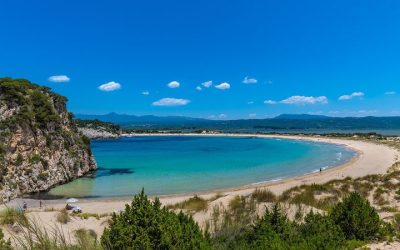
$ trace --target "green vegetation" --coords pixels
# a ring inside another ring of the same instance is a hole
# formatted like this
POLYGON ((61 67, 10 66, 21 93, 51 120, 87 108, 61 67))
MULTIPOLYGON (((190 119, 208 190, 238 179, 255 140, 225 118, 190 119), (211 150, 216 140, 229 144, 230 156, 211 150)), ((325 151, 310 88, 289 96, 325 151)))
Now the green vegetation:
POLYGON ((23 224, 27 222, 27 219, 24 212, 22 210, 18 210, 14 208, 8 208, 9 207, 6 208, 0 212, 0 224, 3 225, 11 225, 15 223, 21 223, 23 224))
POLYGON ((58 213, 56 218, 57 222, 61 223, 62 224, 66 224, 71 220, 67 210, 65 209, 62 210, 58 213))
POLYGON ((176 214, 170 211, 166 208, 161 208, 161 204, 157 198, 154 202, 149 201, 143 190, 139 195, 134 196, 132 203, 126 206, 125 210, 119 214, 114 214, 111 221, 110 226, 106 228, 101 239, 102 244, 109 249, 204 249, 208 247, 208 242, 198 226, 192 218, 182 213, 176 214))
MULTIPOLYGON (((325 215, 311 212, 305 216, 303 221, 298 222, 289 220, 287 216, 282 210, 280 205, 276 203, 271 209, 267 209, 263 217, 259 219, 255 219, 253 223, 243 224, 240 230, 232 231, 232 227, 226 225, 226 216, 222 216, 221 228, 220 226, 217 231, 213 233, 214 237, 212 238, 213 246, 219 249, 327 249, 353 249, 362 245, 369 240, 380 240, 386 237, 391 238, 394 234, 393 228, 388 224, 380 220, 376 212, 365 199, 356 193, 351 193, 348 197, 331 208, 331 211, 325 215)), ((246 202, 244 198, 236 198, 234 204, 242 204, 246 202)))
POLYGON ((74 121, 77 127, 84 128, 92 128, 92 129, 104 131, 116 134, 119 134, 121 130, 120 126, 110 122, 105 122, 97 120, 86 120, 76 119, 74 121))
POLYGON ((189 199, 178 203, 171 206, 168 206, 168 208, 177 209, 183 209, 188 211, 189 212, 197 212, 202 211, 207 209, 208 205, 208 201, 196 195, 193 197, 189 198, 189 199))
POLYGON ((11 107, 16 106, 20 107, 18 113, 16 114, 8 120, 3 122, 8 124, 9 126, 18 122, 25 122, 41 129, 48 128, 54 126, 60 119, 55 108, 65 109, 66 98, 51 92, 49 88, 33 84, 26 80, 22 79, 0 78, 0 101, 11 107))
POLYGON ((257 189, 251 194, 252 199, 254 199, 258 202, 276 202, 277 198, 275 194, 268 190, 264 189, 257 189))
POLYGON ((0 249, 3 250, 12 250, 11 244, 10 240, 7 240, 7 242, 4 238, 4 234, 2 230, 0 228, 0 249))

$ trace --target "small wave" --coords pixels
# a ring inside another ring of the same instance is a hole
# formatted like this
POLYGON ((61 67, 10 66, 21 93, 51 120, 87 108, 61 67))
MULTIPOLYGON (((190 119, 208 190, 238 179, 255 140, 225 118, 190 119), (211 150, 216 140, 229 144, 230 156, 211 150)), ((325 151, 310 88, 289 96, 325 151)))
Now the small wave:
POLYGON ((342 158, 342 152, 338 152, 340 153, 336 153, 336 158, 339 162, 342 158))
POLYGON ((284 179, 282 178, 277 178, 275 179, 264 181, 252 183, 251 185, 257 185, 266 184, 272 182, 276 182, 284 179))

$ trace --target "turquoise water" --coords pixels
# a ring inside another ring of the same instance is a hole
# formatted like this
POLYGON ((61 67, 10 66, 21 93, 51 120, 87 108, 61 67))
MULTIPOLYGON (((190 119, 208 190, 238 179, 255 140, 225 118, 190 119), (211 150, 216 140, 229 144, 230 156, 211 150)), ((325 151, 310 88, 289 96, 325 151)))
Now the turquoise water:
POLYGON ((271 181, 312 172, 324 168, 335 166, 349 161, 356 153, 341 146, 331 144, 281 139, 268 139, 249 137, 220 137, 188 136, 144 136, 114 140, 92 141, 92 147, 99 169, 93 176, 81 178, 67 184, 56 187, 49 192, 52 195, 87 197, 129 196, 138 192, 144 187, 147 194, 152 195, 162 195, 204 191, 233 187, 262 182, 271 181))

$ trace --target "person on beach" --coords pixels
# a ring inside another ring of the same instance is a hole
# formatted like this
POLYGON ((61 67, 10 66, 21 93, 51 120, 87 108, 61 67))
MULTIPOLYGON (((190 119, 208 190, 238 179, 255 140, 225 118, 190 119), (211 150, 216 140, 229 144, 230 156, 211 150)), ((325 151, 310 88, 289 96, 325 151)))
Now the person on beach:
POLYGON ((320 173, 322 173, 322 168, 320 168, 320 173))
POLYGON ((24 200, 23 202, 23 210, 26 211, 27 209, 27 204, 24 200))
POLYGON ((39 206, 41 210, 42 207, 42 200, 39 200, 39 206))

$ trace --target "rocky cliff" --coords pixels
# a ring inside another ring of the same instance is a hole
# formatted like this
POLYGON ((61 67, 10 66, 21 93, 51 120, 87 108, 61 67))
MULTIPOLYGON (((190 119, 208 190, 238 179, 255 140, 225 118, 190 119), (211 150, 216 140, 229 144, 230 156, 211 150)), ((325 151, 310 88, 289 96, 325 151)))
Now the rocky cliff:
POLYGON ((72 120, 72 116, 66 109, 67 98, 56 94, 48 88, 33 84, 26 80, 20 79, 0 78, 0 199, 5 200, 16 197, 22 194, 44 191, 56 185, 70 181, 83 175, 89 171, 97 168, 90 148, 90 140, 81 134, 72 120))
POLYGON ((90 139, 117 139, 121 137, 121 133, 122 133, 120 126, 109 122, 104 122, 97 120, 82 120, 78 119, 73 122, 75 122, 77 126, 79 131, 84 135, 90 139))

